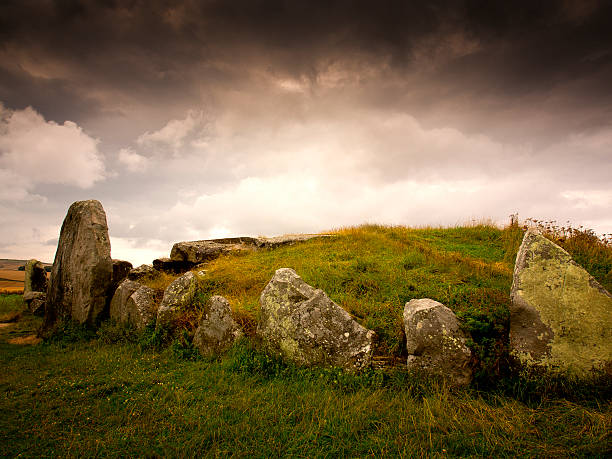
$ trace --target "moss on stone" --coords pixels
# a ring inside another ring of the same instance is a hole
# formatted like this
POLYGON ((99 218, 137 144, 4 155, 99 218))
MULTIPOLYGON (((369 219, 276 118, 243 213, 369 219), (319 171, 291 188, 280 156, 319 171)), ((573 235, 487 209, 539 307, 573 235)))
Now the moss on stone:
POLYGON ((515 295, 537 310, 542 323, 551 330, 552 336, 548 338, 544 332, 537 336, 539 340, 548 340, 548 354, 538 359, 526 352, 516 351, 515 355, 524 363, 530 364, 537 363, 564 371, 579 377, 584 377, 593 369, 603 368, 608 362, 612 361, 612 297, 582 268, 571 260, 570 254, 541 236, 535 235, 530 242, 523 269, 516 273, 515 295))

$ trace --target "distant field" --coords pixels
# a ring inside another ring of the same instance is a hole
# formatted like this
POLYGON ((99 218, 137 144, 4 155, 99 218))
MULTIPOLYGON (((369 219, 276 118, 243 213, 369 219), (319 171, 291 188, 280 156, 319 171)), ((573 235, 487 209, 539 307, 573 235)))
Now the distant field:
POLYGON ((19 271, 11 269, 0 268, 0 292, 13 293, 19 293, 23 291, 24 285, 24 271, 19 271))
MULTIPOLYGON (((0 293, 22 293, 24 286, 24 280, 25 272, 17 270, 19 267, 24 266, 27 260, 0 259, 0 293)), ((51 266, 47 262, 42 264, 46 266, 51 266)), ((48 272, 46 276, 49 276, 48 272)))
POLYGON ((24 282, 24 278, 25 272, 23 271, 17 271, 4 269, 0 269, 0 280, 5 281, 15 281, 23 283, 24 282))
MULTIPOLYGON (((0 270, 6 270, 17 271, 20 266, 24 266, 28 260, 3 259, 0 259, 0 270)), ((45 266, 52 266, 50 265, 52 264, 43 262, 44 267, 45 266)))
POLYGON ((25 265, 26 261, 27 260, 20 260, 4 259, 0 259, 0 270, 16 270, 21 266, 25 265))

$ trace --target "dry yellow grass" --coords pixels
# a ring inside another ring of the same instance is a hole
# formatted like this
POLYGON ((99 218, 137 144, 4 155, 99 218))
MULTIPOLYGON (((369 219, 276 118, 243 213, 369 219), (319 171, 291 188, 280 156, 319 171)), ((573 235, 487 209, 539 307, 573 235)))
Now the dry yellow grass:
POLYGON ((5 293, 18 294, 23 292, 25 271, 20 271, 8 269, 0 269, 0 293, 5 293))
POLYGON ((29 335, 27 336, 21 337, 17 337, 9 340, 8 342, 9 344, 22 345, 34 345, 38 344, 43 340, 35 335, 29 335))
POLYGON ((15 283, 5 286, 1 281, 0 284, 0 294, 22 294, 23 292, 23 284, 19 284, 15 283))

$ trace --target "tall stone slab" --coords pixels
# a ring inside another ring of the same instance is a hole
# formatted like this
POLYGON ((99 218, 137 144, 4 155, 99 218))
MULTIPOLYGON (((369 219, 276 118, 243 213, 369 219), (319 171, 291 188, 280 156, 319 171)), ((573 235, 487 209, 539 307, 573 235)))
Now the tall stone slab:
POLYGON ((35 259, 31 259, 25 264, 24 287, 24 294, 32 292, 46 292, 47 290, 48 281, 44 265, 39 261, 35 259))
POLYGON ((588 376, 594 368, 610 370, 612 363, 612 296, 598 282, 573 260, 567 252, 534 230, 528 230, 525 235, 517 256, 511 293, 510 340, 511 352, 522 364, 544 366, 556 371, 578 377, 588 376))
POLYGON ((110 243, 105 212, 100 202, 95 200, 74 202, 70 207, 62 225, 59 241, 47 294, 47 302, 45 312, 45 325, 50 328, 57 320, 72 319, 80 323, 95 323, 106 308, 111 287, 113 272, 113 265, 110 253, 110 243))

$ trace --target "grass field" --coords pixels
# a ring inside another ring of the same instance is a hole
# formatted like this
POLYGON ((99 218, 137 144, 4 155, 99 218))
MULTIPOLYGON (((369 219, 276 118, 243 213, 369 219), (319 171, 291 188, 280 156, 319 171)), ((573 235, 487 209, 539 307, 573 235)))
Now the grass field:
POLYGON ((4 269, 0 269, 0 293, 22 293, 24 286, 24 272, 15 270, 4 269))
MULTIPOLYGON (((192 308, 184 311, 185 333, 166 342, 151 329, 140 334, 107 322, 97 332, 68 324, 48 342, 33 346, 9 342, 27 342, 40 320, 24 313, 15 321, 22 304, 19 296, 0 296, 0 332, 0 408, 1 456, 81 456, 394 457, 609 457, 612 452, 612 389, 609 379, 584 384, 510 372, 506 360, 508 300, 513 260, 522 236, 520 228, 499 229, 485 225, 463 228, 414 230, 409 228, 368 226, 337 231, 336 236, 272 250, 224 257, 209 264, 201 281, 202 293, 192 308), (201 303, 211 294, 224 294, 250 335, 258 317, 257 297, 277 267, 292 267, 308 282, 321 289, 379 335, 378 356, 393 356, 396 363, 404 359, 400 315, 406 300, 429 296, 452 307, 473 336, 478 374, 472 387, 451 391, 438 381, 418 379, 397 365, 353 375, 338 370, 297 368, 260 353, 244 340, 225 357, 209 360, 200 358, 189 342, 201 303)), ((173 279, 169 275, 150 280, 150 284, 161 289, 173 279)))

